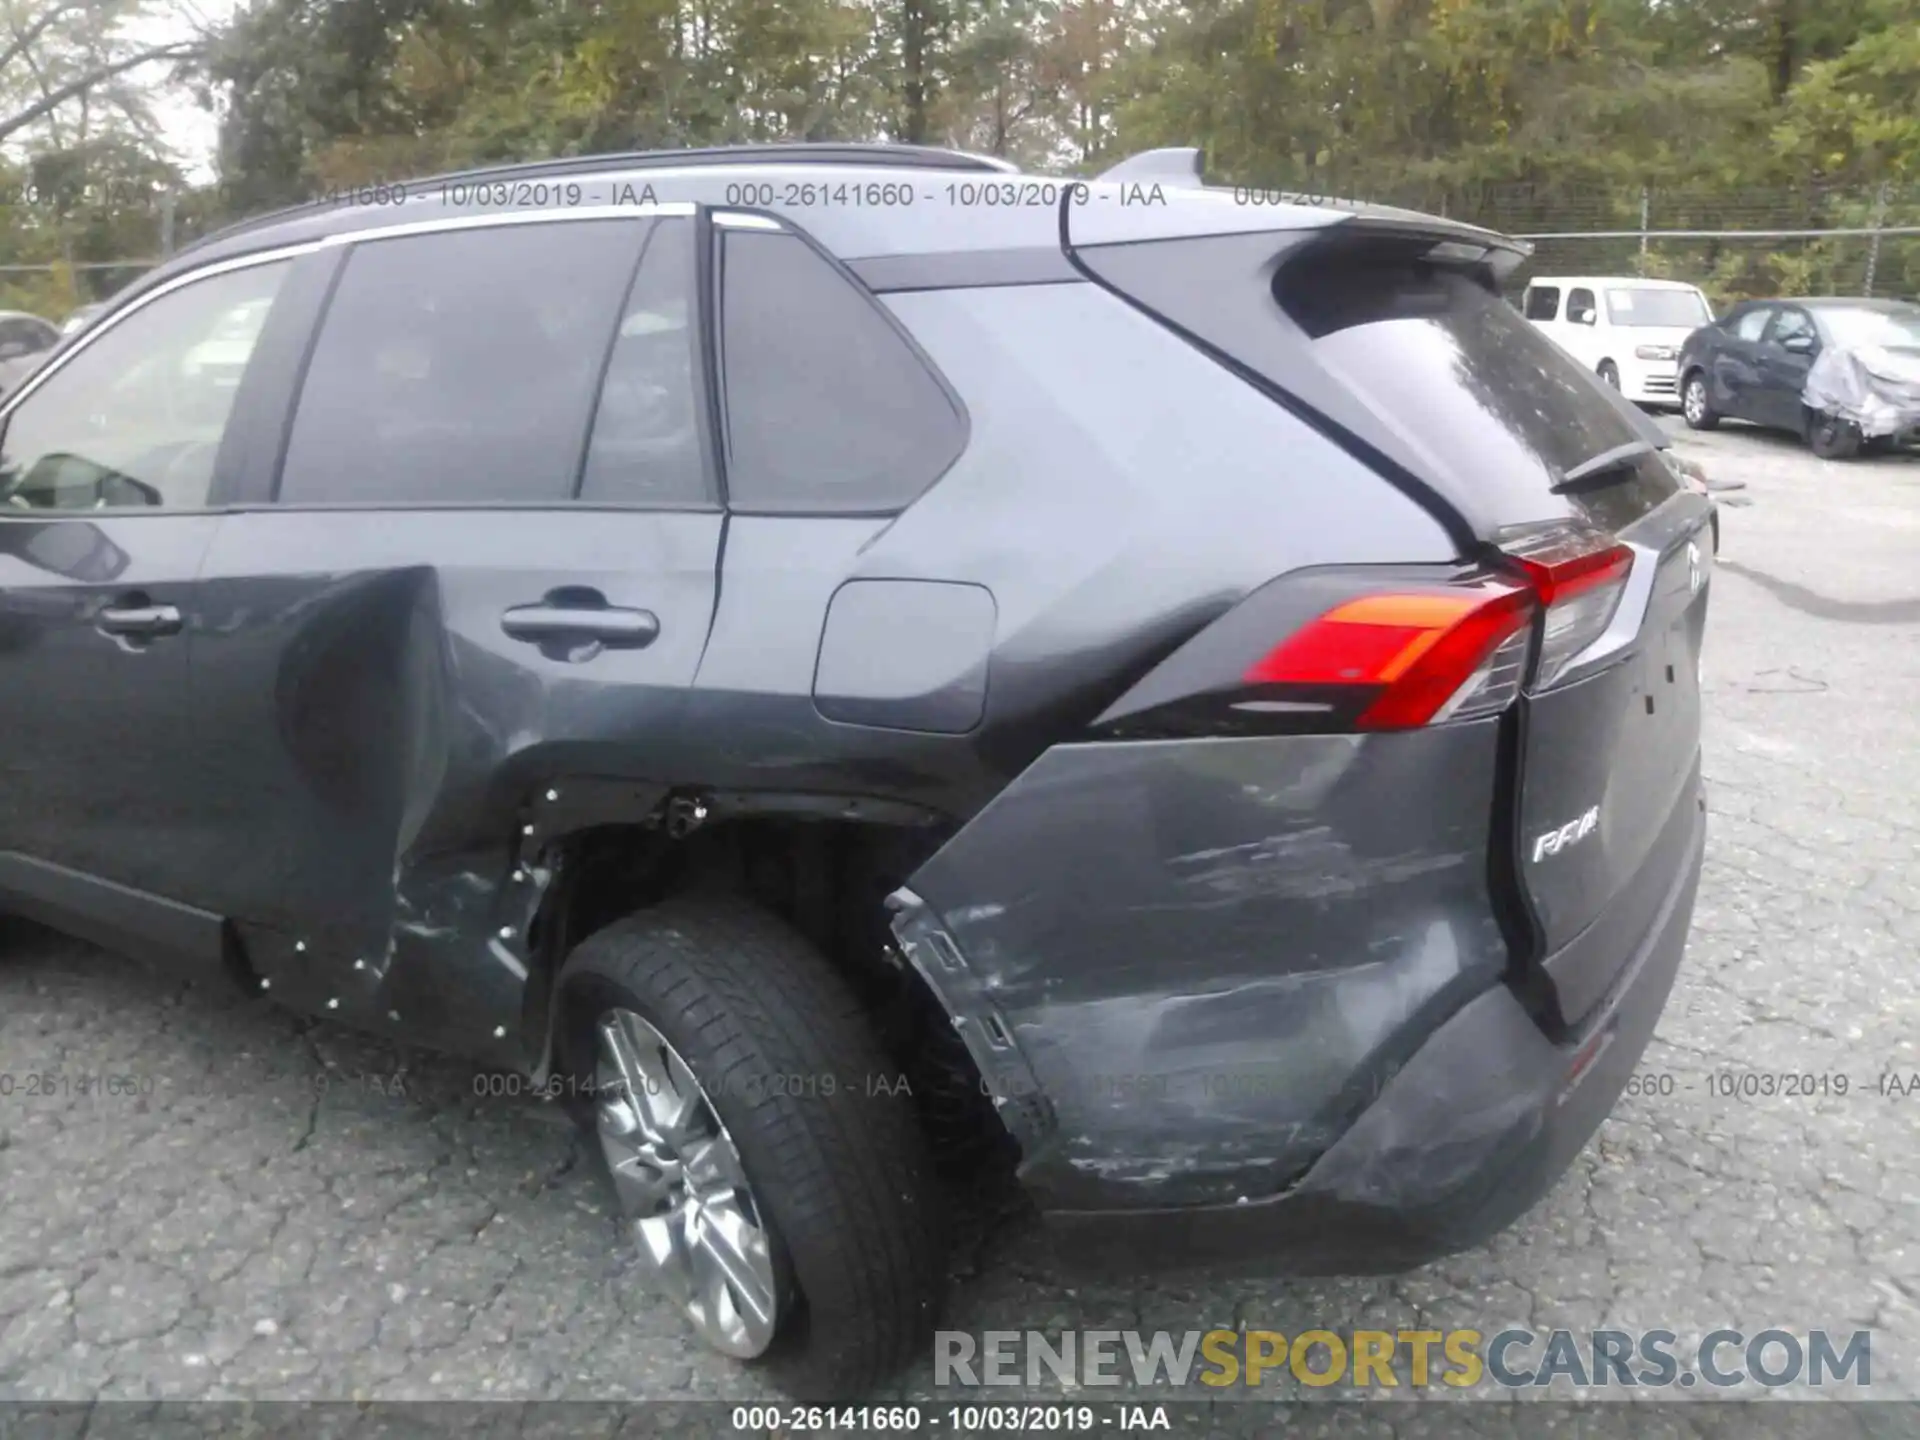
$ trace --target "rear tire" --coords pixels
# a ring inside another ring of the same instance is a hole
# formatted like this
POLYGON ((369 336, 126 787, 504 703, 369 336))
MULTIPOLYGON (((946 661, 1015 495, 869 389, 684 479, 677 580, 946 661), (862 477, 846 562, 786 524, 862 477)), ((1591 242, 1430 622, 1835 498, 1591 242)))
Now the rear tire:
POLYGON ((1682 414, 1689 428, 1700 431, 1706 431, 1716 428, 1721 418, 1711 407, 1708 398, 1707 386, 1702 372, 1694 371, 1684 377, 1682 385, 1682 414))
MULTIPOLYGON (((740 898, 682 897, 628 917, 590 936, 567 957, 558 976, 556 1065, 595 1101, 580 1107, 582 1120, 602 1133, 618 1125, 601 1119, 616 1088, 588 1089, 606 1063, 600 1024, 620 1012, 639 1017, 684 1063, 737 1157, 749 1200, 742 1208, 767 1233, 778 1303, 771 1343, 744 1363, 764 1368, 777 1386, 801 1398, 848 1401, 864 1395, 923 1350, 943 1293, 946 1257, 940 1199, 910 1097, 871 1034, 858 1004, 822 956, 784 922, 740 898)), ((638 1214, 630 1187, 621 1201, 629 1229, 638 1214)), ((600 1134, 602 1159, 609 1162, 621 1142, 600 1134)), ((681 1306, 698 1330, 701 1317, 681 1306)), ((660 1213, 679 1213, 663 1198, 660 1213)))
POLYGON ((1596 372, 1599 378, 1613 389, 1617 391, 1621 389, 1621 381, 1617 366, 1610 360, 1603 360, 1599 365, 1596 372))
POLYGON ((1837 416, 1822 412, 1810 416, 1807 428, 1808 443, 1814 454, 1820 458, 1831 460, 1845 460, 1854 458, 1861 450, 1864 437, 1858 426, 1837 416))

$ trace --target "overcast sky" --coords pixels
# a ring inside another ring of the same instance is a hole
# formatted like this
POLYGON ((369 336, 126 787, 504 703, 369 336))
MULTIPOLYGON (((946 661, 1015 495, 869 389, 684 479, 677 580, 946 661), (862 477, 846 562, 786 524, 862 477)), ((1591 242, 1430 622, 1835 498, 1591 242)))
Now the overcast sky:
MULTIPOLYGON (((174 149, 193 180, 200 181, 212 179, 212 162, 217 142, 217 116, 199 106, 189 90, 164 83, 165 67, 157 65, 140 73, 154 89, 153 111, 168 144, 174 149)), ((240 0, 164 0, 149 18, 128 27, 128 36, 143 44, 162 44, 190 38, 197 32, 231 17, 240 0)))

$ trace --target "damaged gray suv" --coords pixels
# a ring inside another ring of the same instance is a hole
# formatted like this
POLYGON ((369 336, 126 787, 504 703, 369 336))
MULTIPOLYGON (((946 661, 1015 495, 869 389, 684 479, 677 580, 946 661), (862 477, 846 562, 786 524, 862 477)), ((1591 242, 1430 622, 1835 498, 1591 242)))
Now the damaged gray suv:
POLYGON ((1194 152, 1152 152, 1090 182, 1059 182, 963 153, 895 147, 803 146, 576 159, 412 182, 265 217, 198 242, 119 296, 0 409, 0 716, 15 763, 0 776, 0 907, 321 1017, 522 1073, 589 1126, 623 1207, 620 1242, 704 1339, 800 1392, 850 1398, 923 1347, 945 1276, 938 1156, 971 1144, 1005 1151, 1070 1261, 1220 1263, 1300 1274, 1401 1269, 1476 1243, 1525 1212, 1569 1163, 1621 1093, 1669 993, 1688 930, 1703 849, 1699 664, 1712 561, 1708 501, 1680 481, 1650 434, 1497 296, 1524 247, 1441 218, 1204 187, 1194 152))

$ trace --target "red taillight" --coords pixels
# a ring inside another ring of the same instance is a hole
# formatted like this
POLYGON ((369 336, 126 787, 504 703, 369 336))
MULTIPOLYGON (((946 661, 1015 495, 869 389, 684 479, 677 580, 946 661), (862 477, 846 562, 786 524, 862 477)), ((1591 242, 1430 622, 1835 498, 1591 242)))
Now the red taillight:
POLYGON ((1600 548, 1561 557, 1518 554, 1514 557, 1526 568, 1544 605, 1550 606, 1606 584, 1624 580, 1633 563, 1633 551, 1625 545, 1609 544, 1600 548))
POLYGON ((1228 735, 1399 730, 1496 715, 1558 680, 1573 662, 1606 634, 1629 586, 1638 552, 1591 524, 1556 524, 1519 526, 1496 535, 1490 565, 1465 574, 1365 566, 1301 570, 1256 590, 1159 665, 1095 722, 1102 733, 1130 738, 1194 734, 1228 735))
POLYGON ((1398 588, 1349 599, 1322 614, 1245 670, 1244 683, 1296 688, 1324 696, 1330 689, 1360 691, 1355 729, 1399 729, 1496 713, 1517 698, 1526 675, 1534 611, 1544 611, 1534 687, 1546 687, 1607 628, 1625 590, 1635 553, 1603 532, 1577 526, 1516 531, 1506 537, 1505 553, 1523 570, 1525 579, 1489 578, 1469 584, 1398 588))
POLYGON ((1355 722, 1357 728, 1371 730, 1413 728, 1441 719, 1503 708, 1517 692, 1527 630, 1536 599, 1528 589, 1498 579, 1472 585, 1367 595, 1336 606, 1279 645, 1244 673, 1246 683, 1297 686, 1379 687, 1355 722))
POLYGON ((1550 530, 1514 539, 1507 551, 1525 569, 1546 612, 1534 688, 1543 689, 1557 680, 1568 664, 1605 632, 1624 594, 1635 552, 1603 532, 1579 528, 1550 530))

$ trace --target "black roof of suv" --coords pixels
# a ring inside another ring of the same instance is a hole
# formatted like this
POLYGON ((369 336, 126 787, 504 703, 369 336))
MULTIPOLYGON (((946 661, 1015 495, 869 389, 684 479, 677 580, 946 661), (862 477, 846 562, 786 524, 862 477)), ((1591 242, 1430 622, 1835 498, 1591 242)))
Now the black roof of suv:
POLYGON ((1017 174, 974 155, 831 147, 570 160, 377 188, 212 235, 125 292, 0 408, 0 713, 24 766, 0 776, 0 903, 316 1015, 514 1069, 582 1103, 647 1266, 710 1343, 833 1398, 870 1386, 924 1337, 943 1274, 926 1132, 1000 1140, 1072 1254, 1238 1257, 1301 1271, 1399 1268, 1475 1242, 1535 1200, 1612 1106, 1651 1032, 1683 948, 1701 856, 1698 659, 1709 591, 1708 502, 1681 485, 1642 426, 1496 295, 1521 246, 1442 219, 1198 185, 1194 152, 1151 153, 1087 182, 1017 174))

